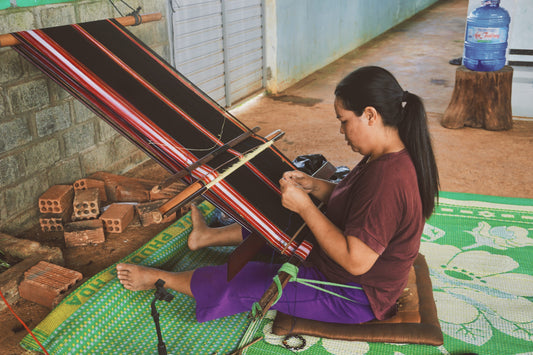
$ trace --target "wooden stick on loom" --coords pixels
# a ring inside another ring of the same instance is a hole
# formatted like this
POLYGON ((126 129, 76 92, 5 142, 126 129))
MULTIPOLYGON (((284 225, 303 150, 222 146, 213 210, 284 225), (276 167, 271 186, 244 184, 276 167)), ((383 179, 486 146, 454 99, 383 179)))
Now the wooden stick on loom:
MULTIPOLYGON (((142 23, 148 22, 159 21, 162 17, 162 13, 150 13, 152 14, 141 15, 136 18, 135 16, 127 16, 114 19, 124 26, 130 26, 142 23), (137 20, 140 18, 140 21, 137 20)), ((12 35, 10 34, 2 34, 0 37, 0 47, 4 47, 17 45, 21 43, 12 35)))
POLYGON ((195 198, 201 195, 206 191, 224 179, 240 167, 245 164, 266 149, 270 147, 273 143, 284 135, 284 133, 278 130, 268 136, 276 134, 274 137, 257 147, 249 153, 239 158, 239 161, 234 164, 223 172, 219 174, 216 178, 209 182, 201 180, 198 180, 190 185, 184 190, 161 206, 158 210, 163 217, 166 217, 177 210, 181 206, 191 201, 195 198))
MULTIPOLYGON (((281 255, 285 254, 285 253, 289 247, 298 236, 301 232, 307 225, 306 223, 303 223, 300 227, 291 238, 280 252, 281 255)), ((324 202, 320 202, 320 204, 316 207, 321 210, 324 205, 324 202)))
MULTIPOLYGON (((277 285, 273 282, 270 286, 265 292, 259 302, 261 308, 257 315, 257 318, 262 318, 271 307, 274 303, 278 296, 278 290, 277 285)), ((292 276, 284 271, 280 271, 278 275, 280 281, 281 289, 284 289, 287 284, 290 280, 292 276)), ((287 262, 297 267, 301 266, 303 262, 302 260, 293 254, 287 262)))
MULTIPOLYGON (((274 282, 272 282, 259 301, 260 310, 256 317, 261 319, 271 307, 277 298, 279 290, 277 284, 274 282)), ((280 271, 278 276, 280 283, 282 291, 290 280, 292 276, 284 271, 280 271)), ((295 253, 293 253, 287 262, 299 268, 304 261, 295 253)), ((302 230, 307 226, 305 222, 297 231, 281 252, 281 254, 284 254, 289 246, 298 236, 302 230)), ((325 205, 322 201, 318 206, 319 210, 325 205)))
POLYGON ((190 174, 198 167, 207 163, 214 158, 222 153, 235 146, 257 132, 260 128, 255 126, 254 128, 241 134, 227 143, 215 149, 210 153, 195 162, 189 166, 179 171, 175 174, 171 176, 158 185, 153 187, 152 192, 157 193, 163 189, 169 186, 176 181, 190 174))
MULTIPOLYGON (((272 282, 261 298, 258 302, 261 308, 257 316, 262 318, 274 303, 278 296, 278 288, 275 282, 272 282)), ((292 276, 282 270, 278 275, 282 290, 290 280, 292 276)), ((332 166, 326 166, 326 172, 318 170, 313 176, 323 178, 322 173, 330 177, 336 169, 332 166)), ((299 268, 303 261, 295 252, 289 258, 288 262, 299 268)), ((289 246, 298 236, 306 225, 305 222, 297 231, 280 253, 284 254, 289 246)), ((321 210, 325 204, 324 202, 320 202, 317 207, 321 210)))
MULTIPOLYGON (((274 303, 278 296, 279 291, 276 283, 272 282, 258 302, 260 307, 258 314, 256 315, 256 319, 264 317, 264 316, 274 303)), ((278 275, 279 280, 282 291, 290 280, 292 276, 284 271, 280 271, 278 275)), ((288 260, 287 262, 299 268, 303 262, 303 261, 295 252, 288 260)), ((282 255, 285 252, 287 248, 292 242, 299 235, 301 231, 306 225, 305 222, 295 234, 291 239, 291 240, 281 252, 282 255)), ((323 205, 321 204, 319 208, 323 205)))

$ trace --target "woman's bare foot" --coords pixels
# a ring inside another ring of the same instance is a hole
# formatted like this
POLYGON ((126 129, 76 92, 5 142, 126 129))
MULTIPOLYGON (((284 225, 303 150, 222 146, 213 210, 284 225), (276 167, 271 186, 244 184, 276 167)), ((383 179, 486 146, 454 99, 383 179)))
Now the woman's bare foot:
POLYGON ((188 247, 192 250, 197 250, 205 247, 214 246, 227 246, 238 245, 242 240, 242 234, 240 225, 236 223, 226 226, 216 228, 212 228, 208 226, 201 213, 195 205, 191 205, 191 217, 193 228, 189 236, 188 243, 188 247))
POLYGON ((208 226, 197 206, 193 204, 191 207, 191 217, 193 228, 189 236, 188 241, 188 247, 192 250, 197 250, 209 246, 209 242, 213 233, 212 229, 208 226))
POLYGON ((192 297, 193 295, 190 286, 194 270, 179 272, 172 272, 139 265, 120 263, 116 265, 118 279, 125 288, 132 291, 146 290, 155 288, 155 283, 160 279, 165 282, 165 288, 169 288, 192 297))
POLYGON ((165 273, 164 271, 148 267, 132 264, 119 263, 116 267, 117 271, 117 276, 122 285, 127 289, 133 291, 147 290, 150 289, 155 288, 155 284, 158 279, 162 278, 165 273))

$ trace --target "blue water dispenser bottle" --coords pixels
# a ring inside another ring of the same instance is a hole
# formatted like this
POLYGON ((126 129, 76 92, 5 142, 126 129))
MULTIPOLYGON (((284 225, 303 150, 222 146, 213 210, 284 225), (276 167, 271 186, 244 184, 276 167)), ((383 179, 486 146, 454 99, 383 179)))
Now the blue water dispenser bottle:
POLYGON ((507 43, 510 20, 510 15, 504 8, 500 7, 500 0, 481 0, 481 6, 472 11, 467 18, 463 58, 463 65, 469 69, 475 71, 497 71, 504 67, 506 60, 506 55, 507 43))

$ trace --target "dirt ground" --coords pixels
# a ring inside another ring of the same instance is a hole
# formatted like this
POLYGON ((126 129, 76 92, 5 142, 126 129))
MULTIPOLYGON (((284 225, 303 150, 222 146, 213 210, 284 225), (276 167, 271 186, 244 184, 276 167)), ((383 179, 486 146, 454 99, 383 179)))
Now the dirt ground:
MULTIPOLYGON (((371 64, 384 66, 393 72, 406 89, 423 97, 428 113, 429 125, 440 175, 441 190, 512 197, 533 198, 533 163, 530 155, 533 150, 533 119, 515 118, 512 130, 496 132, 469 128, 450 130, 442 127, 439 123, 453 92, 455 67, 448 64, 448 60, 461 55, 467 0, 450 0, 441 2, 362 47, 304 79, 284 92, 269 96, 263 95, 231 111, 249 127, 261 126, 260 134, 264 136, 279 128, 287 134, 276 145, 290 160, 302 154, 320 153, 336 166, 344 165, 352 168, 362 157, 351 152, 340 133, 333 109, 333 91, 336 83, 355 67, 371 64), (436 23, 444 24, 439 32, 434 29, 436 23), (439 41, 436 36, 445 36, 445 40, 439 41)), ((37 228, 22 233, 17 237, 36 240, 46 245, 62 247, 65 259, 65 266, 81 272, 85 280, 137 249, 157 234, 165 225, 141 227, 138 221, 130 225, 124 233, 110 235, 104 244, 89 247, 65 248, 61 233, 43 233, 37 228)), ((27 354, 17 343, 28 333, 8 311, 4 310, 0 314, 0 341, 2 354, 27 354)), ((31 329, 36 326, 51 310, 21 299, 13 308, 31 329)), ((160 180, 169 175, 153 162, 149 161, 126 174, 130 176, 160 180)))
MULTIPOLYGON (((44 245, 52 247, 58 247, 62 249, 65 263, 65 267, 82 273, 83 279, 74 286, 78 286, 102 270, 115 263, 141 247, 160 231, 167 227, 170 223, 142 227, 137 216, 122 234, 106 234, 106 241, 101 244, 82 247, 75 247, 65 248, 63 232, 44 232, 37 226, 16 236, 15 237, 37 241, 44 245)), ((24 350, 19 344, 23 337, 28 333, 20 323, 9 310, 6 309, 0 312, 0 354, 4 355, 27 354, 37 353, 24 350)), ((13 307, 16 314, 32 329, 46 317, 50 309, 21 298, 13 307)), ((124 175, 160 181, 169 175, 165 170, 152 161, 149 161, 124 175)))

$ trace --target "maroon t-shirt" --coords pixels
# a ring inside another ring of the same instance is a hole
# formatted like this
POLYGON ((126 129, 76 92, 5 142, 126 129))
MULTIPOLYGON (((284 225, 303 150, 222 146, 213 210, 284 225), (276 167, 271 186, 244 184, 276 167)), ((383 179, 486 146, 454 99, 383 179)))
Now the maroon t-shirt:
POLYGON ((369 271, 362 275, 356 276, 351 274, 334 261, 320 248, 314 248, 309 260, 313 264, 330 280, 337 283, 355 282, 361 284, 369 300, 373 311, 377 319, 387 319, 396 313, 396 302, 406 285, 409 271, 418 253, 424 224, 421 201, 417 181, 416 171, 407 150, 386 154, 377 159, 367 163, 368 157, 364 158, 335 188, 328 202, 326 215, 344 234, 347 238, 356 237, 380 255, 369 271))

